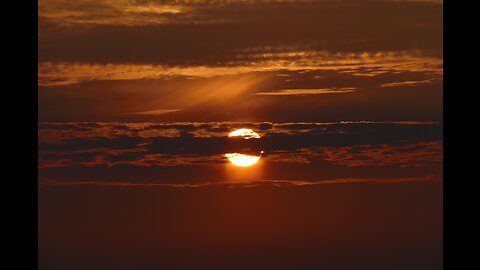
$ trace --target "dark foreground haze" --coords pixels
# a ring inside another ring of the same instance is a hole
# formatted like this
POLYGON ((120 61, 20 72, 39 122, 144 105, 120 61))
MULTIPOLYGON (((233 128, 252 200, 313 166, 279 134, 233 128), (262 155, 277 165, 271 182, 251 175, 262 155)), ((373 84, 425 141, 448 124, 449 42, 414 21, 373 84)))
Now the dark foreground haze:
POLYGON ((282 187, 239 188, 213 187, 194 189, 162 189, 93 187, 69 188, 50 187, 41 190, 39 213, 40 269, 296 269, 442 269, 442 183, 423 183, 375 184, 346 184, 305 187, 282 187))

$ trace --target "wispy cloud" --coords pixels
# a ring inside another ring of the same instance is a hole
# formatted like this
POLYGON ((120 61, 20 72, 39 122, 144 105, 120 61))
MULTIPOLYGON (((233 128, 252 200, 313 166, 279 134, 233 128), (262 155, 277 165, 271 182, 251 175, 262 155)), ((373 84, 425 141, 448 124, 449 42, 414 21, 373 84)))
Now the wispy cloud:
MULTIPOLYGON (((270 7, 275 7, 284 12, 284 8, 309 9, 330 8, 340 6, 352 9, 352 7, 363 8, 354 1, 343 1, 287 0, 232 0, 228 1, 214 0, 197 0, 193 1, 185 0, 175 1, 169 0, 165 1, 147 0, 138 1, 126 0, 78 0, 73 2, 66 0, 39 0, 39 15, 61 25, 67 26, 76 25, 123 25, 127 26, 140 25, 158 25, 172 23, 217 23, 240 22, 255 19, 261 19, 260 14, 266 14, 262 11, 270 7), (245 14, 244 19, 238 14, 245 14), (234 12, 235 9, 243 12, 234 12)), ((376 6, 388 13, 387 7, 395 5, 416 3, 417 5, 436 4, 442 4, 442 0, 387 0, 382 2, 375 1, 376 6)), ((274 19, 276 14, 271 14, 274 19)), ((372 1, 361 1, 367 3, 372 1)))
POLYGON ((260 92, 254 93, 254 95, 275 96, 301 95, 306 95, 327 94, 335 94, 350 93, 355 92, 356 88, 341 88, 337 89, 333 88, 329 89, 327 88, 323 88, 325 89, 285 89, 273 91, 265 92, 260 92))
POLYGON ((184 13, 189 9, 188 5, 179 3, 162 3, 154 1, 106 0, 100 0, 96 1, 90 0, 79 0, 74 2, 62 0, 40 0, 38 7, 40 16, 58 24, 63 26, 84 25, 148 25, 163 24, 171 21, 171 17, 180 13, 184 13))
POLYGON ((245 59, 251 59, 247 61, 234 61, 222 66, 217 65, 213 66, 173 66, 138 64, 88 64, 64 62, 59 63, 53 62, 40 62, 38 72, 38 86, 51 86, 72 85, 90 81, 160 79, 177 77, 196 78, 203 78, 261 72, 271 72, 329 70, 362 75, 364 71, 374 76, 376 74, 367 70, 375 68, 375 72, 387 72, 414 71, 438 74, 443 74, 443 60, 439 58, 425 55, 421 52, 416 51, 406 52, 370 53, 366 52, 358 53, 336 53, 308 51, 298 51, 300 52, 257 54, 245 55, 245 59))
POLYGON ((125 114, 148 115, 162 115, 168 113, 180 111, 183 109, 156 109, 158 110, 153 110, 137 112, 127 113, 125 114))
POLYGON ((85 186, 131 188, 201 188, 215 186, 221 186, 233 188, 246 188, 263 186, 282 187, 301 186, 322 185, 363 183, 388 184, 414 182, 431 182, 442 181, 443 177, 440 175, 434 174, 415 177, 395 178, 349 178, 327 179, 315 181, 309 180, 278 180, 274 179, 270 180, 240 181, 220 181, 200 183, 185 183, 181 184, 169 183, 143 182, 139 183, 131 182, 109 181, 97 181, 59 180, 40 180, 38 185, 45 186, 85 186))
POLYGON ((421 80, 419 81, 405 81, 399 82, 385 83, 380 85, 380 87, 387 87, 404 86, 414 86, 418 85, 431 83, 435 81, 436 80, 421 80))

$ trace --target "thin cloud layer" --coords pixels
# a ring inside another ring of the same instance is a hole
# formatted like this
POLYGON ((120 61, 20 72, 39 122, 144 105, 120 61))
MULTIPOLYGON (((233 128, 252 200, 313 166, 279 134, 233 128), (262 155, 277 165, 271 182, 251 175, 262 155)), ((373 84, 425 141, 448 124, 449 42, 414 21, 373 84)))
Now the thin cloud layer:
POLYGON ((318 71, 331 71, 352 73, 358 76, 373 76, 384 73, 408 71, 415 72, 422 72, 437 77, 443 73, 443 61, 437 57, 428 56, 423 52, 416 51, 406 52, 372 53, 367 52, 357 53, 339 53, 333 54, 326 52, 310 52, 268 53, 241 56, 245 60, 225 63, 225 66, 178 66, 115 64, 88 64, 39 62, 39 86, 54 86, 69 85, 92 81, 107 80, 125 80, 158 79, 177 77, 198 78, 243 74, 256 72, 295 71, 299 72, 318 71), (245 61, 250 58, 250 62, 245 61))
POLYGON ((199 188, 215 186, 221 186, 241 188, 247 188, 263 186, 283 187, 300 186, 322 185, 341 184, 376 183, 374 184, 397 183, 419 182, 442 181, 442 176, 438 175, 429 175, 421 177, 400 178, 384 179, 357 179, 353 178, 335 179, 316 181, 288 180, 263 180, 255 181, 233 182, 212 182, 197 184, 185 184, 163 183, 144 183, 95 181, 73 181, 51 180, 44 180, 39 183, 42 186, 83 186, 106 187, 141 188, 199 188))
POLYGON ((288 53, 296 51, 326 51, 342 53, 411 51, 416 50, 428 51, 438 57, 442 56, 442 6, 436 4, 406 1, 258 1, 215 1, 210 4, 186 2, 169 3, 151 2, 86 1, 75 4, 58 1, 40 2, 39 21, 39 61, 44 62, 59 62, 115 64, 136 64, 213 66, 240 60, 251 61, 241 52, 248 51, 260 53, 288 53), (150 8, 162 12, 144 13, 150 8), (152 23, 152 18, 161 24, 152 23))

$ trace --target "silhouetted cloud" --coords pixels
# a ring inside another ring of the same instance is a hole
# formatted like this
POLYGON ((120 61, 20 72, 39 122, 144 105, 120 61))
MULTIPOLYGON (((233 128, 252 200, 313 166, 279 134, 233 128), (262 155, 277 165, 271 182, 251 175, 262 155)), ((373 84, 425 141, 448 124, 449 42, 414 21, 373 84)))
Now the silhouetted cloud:
MULTIPOLYGON (((333 170, 337 175, 340 167, 350 177, 359 173, 355 168, 363 169, 368 168, 383 175, 386 168, 402 168, 409 167, 412 173, 432 173, 441 168, 443 161, 442 123, 402 122, 365 122, 299 123, 243 122, 179 123, 94 123, 88 131, 78 131, 75 127, 85 126, 85 123, 41 123, 42 129, 39 130, 39 167, 42 172, 54 173, 69 168, 75 171, 90 168, 97 168, 112 177, 125 177, 114 172, 127 167, 132 177, 142 172, 132 168, 144 168, 147 175, 151 175, 146 168, 164 168, 150 176, 154 179, 167 180, 169 174, 174 174, 188 184, 191 176, 195 174, 195 182, 203 183, 213 178, 228 179, 225 175, 215 176, 216 167, 228 164, 224 154, 228 152, 249 151, 255 152, 264 151, 261 161, 266 166, 281 166, 276 169, 268 169, 266 174, 277 177, 284 175, 301 175, 314 181, 318 180, 315 171, 320 170, 325 175, 319 178, 333 176, 326 171, 333 170), (241 127, 252 128, 260 134, 260 139, 233 141, 227 138, 228 132, 241 127), (284 164, 296 165, 290 168, 284 164), (204 172, 195 173, 196 169, 204 172)), ((94 173, 95 177, 103 178, 103 173, 94 173)), ((75 173, 74 179, 82 175, 75 173)))

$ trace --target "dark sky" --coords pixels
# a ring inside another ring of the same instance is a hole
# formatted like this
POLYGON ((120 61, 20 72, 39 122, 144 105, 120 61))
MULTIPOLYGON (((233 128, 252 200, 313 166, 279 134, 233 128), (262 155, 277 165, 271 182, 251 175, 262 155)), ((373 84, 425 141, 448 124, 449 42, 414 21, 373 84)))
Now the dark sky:
POLYGON ((443 1, 423 0, 322 0, 301 1, 287 0, 185 0, 173 1, 151 0, 39 0, 38 35, 39 227, 39 251, 40 269, 442 269, 443 104, 443 1), (232 165, 223 154, 237 150, 227 135, 237 128, 249 128, 261 135, 260 139, 240 141, 246 148, 264 152, 258 163, 244 168, 232 165))

